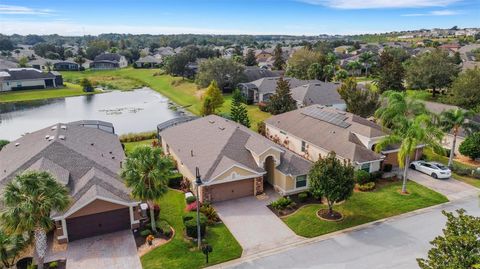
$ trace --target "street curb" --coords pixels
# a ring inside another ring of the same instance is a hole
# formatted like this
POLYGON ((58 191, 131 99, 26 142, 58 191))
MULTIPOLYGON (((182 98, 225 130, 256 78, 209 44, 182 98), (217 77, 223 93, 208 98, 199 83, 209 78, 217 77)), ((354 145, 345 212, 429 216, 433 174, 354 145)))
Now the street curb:
POLYGON ((469 197, 478 197, 478 194, 465 197, 461 199, 457 199, 443 203, 419 209, 413 211, 374 221, 348 228, 312 238, 307 238, 297 235, 298 237, 303 238, 299 241, 280 246, 279 247, 263 251, 219 264, 208 267, 210 269, 222 269, 241 264, 250 261, 286 251, 297 247, 306 246, 315 243, 331 239, 339 235, 361 230, 387 222, 406 218, 418 215, 423 213, 432 211, 437 208, 446 207, 454 202, 464 200, 469 197))

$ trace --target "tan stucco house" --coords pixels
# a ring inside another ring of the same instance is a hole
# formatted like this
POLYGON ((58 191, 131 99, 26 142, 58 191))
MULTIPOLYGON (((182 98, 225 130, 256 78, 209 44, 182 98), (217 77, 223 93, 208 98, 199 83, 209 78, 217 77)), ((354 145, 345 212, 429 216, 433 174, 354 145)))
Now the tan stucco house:
POLYGON ((109 123, 97 121, 81 121, 70 123, 59 123, 37 131, 27 134, 5 146, 0 152, 0 190, 17 175, 25 171, 48 171, 61 184, 67 188, 71 197, 70 206, 64 212, 52 212, 51 218, 55 221, 54 237, 61 243, 117 231, 138 228, 141 217, 139 202, 130 197, 130 192, 118 175, 125 156, 117 135, 113 134, 113 126, 109 123))
MULTIPOLYGON (((325 157, 329 152, 334 151, 339 159, 350 161, 357 169, 361 169, 371 173, 380 170, 383 164, 389 163, 396 167, 398 163, 397 157, 398 149, 394 147, 378 153, 374 152, 374 147, 381 139, 387 135, 382 127, 373 122, 354 114, 328 107, 319 105, 313 105, 274 116, 265 121, 266 127, 266 136, 273 141, 311 161, 317 161, 320 156, 325 157)), ((419 148, 413 158, 418 159, 421 155, 421 148, 419 148)))
POLYGON ((245 127, 222 117, 211 115, 187 122, 180 123, 159 132, 159 138, 164 151, 175 160, 178 170, 191 185, 194 191, 195 173, 198 166, 203 183, 198 194, 201 201, 207 201, 218 202, 242 197, 258 195, 263 192, 266 184, 273 186, 275 190, 284 195, 304 191, 308 188, 308 182, 307 175, 311 165, 310 161, 302 158, 291 151, 273 142, 245 127))

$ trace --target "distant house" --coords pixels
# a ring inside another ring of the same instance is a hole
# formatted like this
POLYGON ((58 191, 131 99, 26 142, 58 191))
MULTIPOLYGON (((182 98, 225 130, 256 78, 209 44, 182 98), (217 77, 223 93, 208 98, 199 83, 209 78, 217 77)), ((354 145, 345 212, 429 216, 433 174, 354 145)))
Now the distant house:
POLYGON ((47 62, 51 62, 50 63, 54 60, 49 60, 42 58, 35 58, 37 59, 28 62, 27 65, 31 67, 42 71, 46 71, 48 69, 47 66, 47 62))
POLYGON ((63 79, 61 74, 57 72, 53 71, 49 72, 43 72, 37 69, 31 68, 15 68, 11 69, 0 71, 0 91, 24 90, 31 89, 35 89, 54 88, 63 86, 63 79))
POLYGON ((257 62, 266 62, 269 58, 273 56, 271 52, 264 50, 259 50, 261 51, 256 51, 255 56, 257 62))
POLYGON ((16 62, 5 59, 0 59, 0 70, 15 68, 19 67, 18 66, 18 62, 17 64, 16 62))
POLYGON ((123 68, 128 66, 128 63, 125 57, 121 55, 114 53, 104 53, 95 57, 94 61, 90 63, 90 68, 93 69, 112 69, 123 68))
POLYGON ((159 138, 165 153, 173 158, 180 173, 193 185, 195 181, 196 167, 198 167, 203 183, 198 194, 200 201, 217 202, 261 194, 264 190, 264 184, 271 184, 275 190, 284 195, 301 192, 308 189, 308 179, 307 175, 311 166, 311 162, 304 159, 285 148, 271 141, 257 133, 237 123, 215 115, 212 115, 174 125, 159 132, 159 138))
POLYGON ((291 94, 293 99, 297 100, 297 107, 301 107, 308 106, 316 104, 330 107, 330 106, 340 110, 346 110, 346 103, 341 97, 337 90, 341 85, 338 83, 322 82, 318 82, 305 84, 291 89, 291 94))
MULTIPOLYGON (((390 147, 379 153, 374 152, 375 145, 388 134, 380 126, 373 122, 359 116, 332 108, 318 105, 313 105, 274 116, 265 121, 266 127, 266 136, 270 139, 285 146, 290 150, 311 161, 316 161, 321 157, 325 157, 329 152, 334 151, 339 159, 349 161, 358 169, 364 170, 368 172, 374 172, 380 170, 383 164, 390 164, 394 166, 398 166, 398 147, 390 147)), ((422 153, 422 147, 419 147, 414 155, 415 160, 421 157, 422 153)))
POLYGON ((52 212, 50 218, 55 221, 54 237, 59 243, 63 243, 122 230, 138 229, 142 215, 139 206, 140 202, 131 198, 130 189, 125 186, 119 174, 125 155, 117 135, 97 128, 91 128, 75 123, 59 123, 25 135, 4 147, 0 152, 0 189, 4 188, 15 176, 26 171, 45 171, 51 173, 57 182, 67 188, 71 197, 71 202, 66 210, 59 212, 52 212))
POLYGON ((162 59, 149 55, 147 55, 147 56, 139 58, 139 60, 138 60, 134 63, 136 68, 158 68, 162 61, 160 60, 162 59))
MULTIPOLYGON (((254 103, 267 102, 271 96, 276 92, 277 82, 280 77, 266 77, 257 80, 245 83, 239 83, 238 87, 246 99, 248 103, 254 103)), ((286 77, 285 80, 289 82, 291 89, 305 84, 318 82, 320 81, 314 80, 298 80, 300 79, 286 77)))
POLYGON ((278 77, 282 75, 283 75, 284 71, 279 70, 277 71, 268 70, 268 69, 255 66, 246 66, 243 73, 244 75, 245 81, 254 81, 262 78, 269 77, 278 77))
POLYGON ((55 61, 53 64, 53 69, 57 71, 77 71, 80 69, 80 65, 77 63, 72 61, 64 60, 58 60, 60 61, 55 61))
POLYGON ((69 60, 59 60, 40 58, 38 58, 29 62, 27 64, 33 68, 43 71, 48 71, 48 66, 50 63, 51 67, 50 65, 51 70, 62 71, 78 71, 80 67, 79 64, 69 60))

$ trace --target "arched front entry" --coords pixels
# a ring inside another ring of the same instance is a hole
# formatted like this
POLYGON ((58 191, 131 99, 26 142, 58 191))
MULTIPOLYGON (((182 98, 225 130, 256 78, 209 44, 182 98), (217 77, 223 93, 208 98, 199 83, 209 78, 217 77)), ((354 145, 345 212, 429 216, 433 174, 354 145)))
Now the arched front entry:
POLYGON ((264 176, 264 183, 265 181, 272 185, 273 187, 274 177, 275 161, 273 156, 267 156, 264 163, 264 168, 266 172, 266 173, 264 176))

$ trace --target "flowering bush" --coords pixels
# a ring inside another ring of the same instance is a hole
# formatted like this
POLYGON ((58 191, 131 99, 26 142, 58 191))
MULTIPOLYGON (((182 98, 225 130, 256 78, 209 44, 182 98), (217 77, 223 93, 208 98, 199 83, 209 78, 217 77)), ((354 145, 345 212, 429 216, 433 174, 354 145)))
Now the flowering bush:
POLYGON ((191 203, 186 205, 185 211, 193 211, 197 209, 197 201, 195 201, 191 203))

